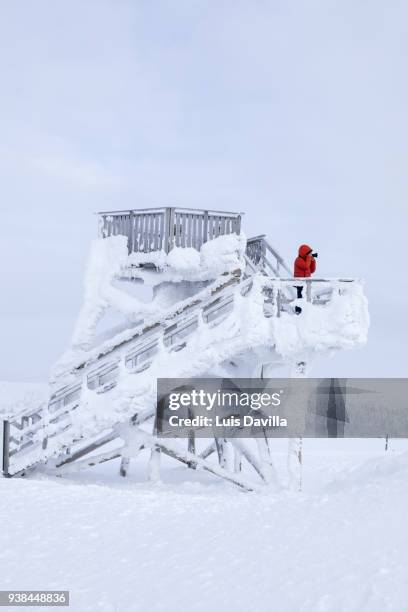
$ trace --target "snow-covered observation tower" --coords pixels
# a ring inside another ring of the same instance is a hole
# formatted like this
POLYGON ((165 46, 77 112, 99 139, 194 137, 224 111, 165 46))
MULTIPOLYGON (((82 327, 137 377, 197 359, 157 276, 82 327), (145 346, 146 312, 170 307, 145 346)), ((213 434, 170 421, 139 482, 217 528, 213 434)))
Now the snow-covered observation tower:
POLYGON ((126 475, 130 459, 144 449, 148 451, 151 478, 156 478, 160 455, 164 454, 195 469, 203 469, 245 489, 273 480, 272 460, 268 441, 258 442, 254 451, 242 441, 211 439, 200 452, 194 440, 170 442, 156 437, 154 431, 157 377, 246 377, 271 376, 275 367, 287 366, 289 376, 307 375, 315 355, 361 345, 366 341, 368 326, 368 309, 361 282, 354 279, 292 278, 292 271, 264 235, 247 239, 241 228, 242 215, 238 213, 165 207, 160 208, 99 213, 100 237, 93 242, 85 277, 84 301, 69 348, 54 367, 51 375, 48 402, 10 416, 3 423, 3 471, 6 476, 17 476, 39 468, 62 474, 121 457, 121 474, 126 475), (293 287, 303 283, 305 299, 297 301, 293 287), (303 308, 299 317, 295 313, 296 304, 303 308))

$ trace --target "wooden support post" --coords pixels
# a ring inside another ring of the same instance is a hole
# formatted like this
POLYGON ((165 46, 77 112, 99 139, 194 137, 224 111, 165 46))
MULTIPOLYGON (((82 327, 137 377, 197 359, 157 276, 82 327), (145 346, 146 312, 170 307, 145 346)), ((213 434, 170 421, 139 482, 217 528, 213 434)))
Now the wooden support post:
MULTIPOLYGON (((249 484, 240 478, 239 478, 233 473, 219 467, 210 465, 204 460, 198 458, 197 464, 197 468, 211 473, 231 483, 236 485, 242 489, 248 491, 252 491, 256 489, 256 487, 249 484)), ((188 455, 184 455, 177 450, 166 445, 159 440, 156 440, 156 446, 161 452, 187 465, 188 465, 191 460, 188 455)))
POLYGON ((208 241, 208 211, 204 211, 203 222, 203 232, 202 239, 203 243, 208 241))
POLYGON ((234 473, 238 473, 242 471, 242 453, 240 449, 236 447, 234 447, 234 473))
POLYGON ((287 465, 289 480, 289 488, 293 489, 302 490, 303 449, 303 443, 302 436, 298 438, 289 438, 289 444, 287 461, 287 465))
POLYGON ((158 246, 159 250, 165 250, 165 240, 166 232, 165 215, 165 211, 159 214, 159 239, 158 246))
POLYGON ((242 442, 242 441, 235 438, 230 441, 234 447, 238 449, 241 454, 248 462, 258 474, 262 480, 266 482, 266 479, 261 467, 257 460, 246 446, 242 442))
POLYGON ((227 439, 223 438, 215 438, 215 441, 218 457, 220 467, 224 469, 231 469, 231 449, 227 439))
MULTIPOLYGON (((188 444, 188 451, 189 453, 194 455, 196 454, 195 435, 194 429, 193 428, 189 431, 188 444)), ((190 407, 187 414, 191 420, 194 416, 194 414, 190 407)), ((191 461, 189 466, 192 470, 196 468, 196 462, 192 461, 191 461)))
POLYGON ((278 481, 277 475, 274 467, 272 461, 269 445, 269 441, 266 434, 265 427, 263 430, 263 438, 256 438, 256 441, 261 462, 261 467, 264 478, 268 484, 272 484, 277 485, 278 481))
POLYGON ((236 234, 238 234, 238 236, 241 232, 241 215, 238 215, 236 219, 236 234))
POLYGON ((170 209, 166 207, 165 211, 164 220, 164 226, 163 245, 163 249, 167 255, 168 252, 169 254, 169 244, 170 222, 170 209))
POLYGON ((195 435, 194 430, 191 430, 189 434, 188 443, 188 452, 192 454, 195 454, 195 435))
POLYGON ((299 472, 299 478, 298 491, 302 491, 303 468, 303 439, 301 436, 298 440, 298 452, 299 472))
POLYGON ((266 251, 266 246, 264 240, 262 243, 261 241, 260 252, 259 267, 263 270, 265 265, 266 251))
POLYGON ((131 254, 134 250, 134 225, 135 215, 133 211, 129 211, 128 226, 128 253, 131 254))
POLYGON ((210 456, 210 455, 216 451, 216 446, 215 442, 212 442, 205 450, 200 453, 199 458, 204 459, 205 459, 210 456))
POLYGON ((9 464, 9 441, 10 433, 9 435, 10 427, 9 421, 5 420, 3 422, 3 449, 2 466, 3 474, 8 476, 9 464))
POLYGON ((276 291, 276 310, 277 308, 276 316, 279 317, 281 316, 281 300, 282 302, 281 295, 281 290, 278 288, 276 291))
MULTIPOLYGON (((149 469, 149 482, 156 483, 160 481, 160 447, 155 442, 151 447, 151 452, 148 469, 149 469)), ((157 431, 157 416, 154 421, 153 434, 155 438, 157 431)))
MULTIPOLYGON (((297 438, 291 438, 289 441, 287 464, 289 483, 289 487, 293 489, 302 490, 303 466, 303 440, 301 436, 297 438)), ((291 367, 290 376, 296 378, 306 378, 308 374, 308 363, 299 359, 292 362, 291 367)))
POLYGON ((165 222, 164 249, 166 253, 169 253, 172 249, 174 245, 175 236, 174 235, 175 213, 175 209, 172 207, 167 207, 165 210, 165 222))
POLYGON ((310 281, 306 281, 306 296, 307 302, 311 302, 312 300, 312 282, 310 281))
POLYGON ((123 456, 122 456, 121 460, 120 469, 119 474, 120 472, 120 476, 125 477, 127 476, 129 466, 130 462, 130 458, 123 456))
POLYGON ((151 451, 148 468, 149 472, 149 482, 154 483, 160 482, 160 449, 156 446, 151 447, 151 451))

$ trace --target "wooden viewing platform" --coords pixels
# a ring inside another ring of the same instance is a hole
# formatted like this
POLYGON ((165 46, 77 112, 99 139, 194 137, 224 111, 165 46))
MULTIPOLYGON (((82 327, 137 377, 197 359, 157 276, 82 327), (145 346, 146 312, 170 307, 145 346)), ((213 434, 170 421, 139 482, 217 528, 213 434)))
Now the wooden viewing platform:
POLYGON ((115 211, 106 211, 98 212, 100 227, 100 236, 104 238, 116 235, 127 235, 129 252, 149 252, 163 250, 168 254, 173 247, 191 247, 199 250, 202 244, 219 236, 233 233, 240 234, 242 213, 210 210, 167 207, 115 211))
MULTIPOLYGON (((274 361, 277 355, 293 361, 296 375, 305 374, 304 350, 329 350, 361 344, 368 325, 368 313, 362 289, 354 279, 292 278, 292 271, 263 234, 247 239, 241 267, 224 272, 203 285, 200 281, 188 298, 180 291, 180 299, 155 312, 142 314, 136 323, 132 317, 126 329, 112 328, 111 336, 101 336, 95 344, 85 345, 76 353, 70 351, 68 360, 58 367, 51 381, 49 400, 0 420, 0 434, 3 440, 3 474, 7 477, 22 475, 44 464, 54 473, 61 475, 121 457, 120 475, 127 475, 130 458, 145 448, 150 454, 150 466, 157 466, 159 454, 165 454, 190 468, 205 470, 245 490, 253 490, 259 486, 241 475, 243 457, 266 485, 270 482, 273 471, 267 437, 261 438, 263 446, 255 454, 239 440, 215 437, 201 453, 197 453, 194 435, 188 438, 187 447, 160 439, 156 436, 154 394, 150 393, 159 369, 165 364, 167 376, 186 375, 186 362, 198 378, 208 373, 210 361, 202 358, 202 353, 208 352, 215 338, 222 349, 216 351, 216 362, 235 376, 235 359, 241 359, 241 369, 248 354, 248 372, 254 372, 253 359, 258 346, 261 363, 274 361), (285 357, 276 346, 275 329, 296 329, 296 320, 303 327, 310 325, 313 333, 306 334, 300 345, 302 352, 285 357), (105 397, 104 403, 119 401, 128 409, 128 431, 121 416, 113 411, 111 423, 105 412, 100 422, 96 419, 101 394, 108 394, 115 389, 114 395, 105 397), (94 401, 96 430, 83 432, 77 415, 88 410, 94 401), (147 395, 136 402, 123 381, 128 373, 134 385, 140 375, 141 391, 147 395), (323 333, 315 333, 316 315, 309 316, 313 309, 320 309, 323 333), (274 325, 256 325, 252 336, 251 323, 276 318, 274 325), (298 300, 294 288, 297 284, 305 287, 303 301, 298 300), (129 445, 126 432, 132 430, 136 435, 136 446, 129 445), (302 304, 303 318, 296 317, 298 303, 302 304), (208 458, 213 454, 218 458, 218 465, 208 458), (233 469, 228 460, 232 455, 234 459, 233 469), (143 424, 151 422, 150 432, 143 424), (106 448, 114 440, 115 448, 106 448)), ((100 237, 127 236, 129 252, 148 253, 146 257, 135 257, 123 265, 120 274, 128 280, 142 278, 138 266, 155 267, 153 251, 169 252, 175 246, 199 249, 203 244, 220 236, 241 233, 241 213, 164 207, 160 208, 100 212, 100 237)), ((301 457, 295 446, 289 456, 301 457)))

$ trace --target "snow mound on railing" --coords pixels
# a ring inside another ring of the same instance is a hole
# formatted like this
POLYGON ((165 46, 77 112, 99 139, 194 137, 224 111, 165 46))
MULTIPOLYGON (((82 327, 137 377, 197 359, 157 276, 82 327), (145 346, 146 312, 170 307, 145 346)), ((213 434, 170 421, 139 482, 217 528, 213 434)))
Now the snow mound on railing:
POLYGON ((163 282, 197 281, 212 280, 224 273, 239 269, 244 270, 245 266, 244 257, 247 242, 245 236, 242 232, 240 235, 234 234, 223 235, 207 242, 202 245, 200 251, 190 247, 175 247, 167 254, 162 251, 147 253, 134 253, 130 254, 123 268, 125 271, 128 266, 132 266, 132 278, 140 278, 150 285, 156 285, 163 282), (160 274, 141 267, 146 264, 153 264, 159 270, 160 274))
POLYGON ((122 313, 131 321, 147 314, 152 314, 158 310, 154 305, 143 303, 114 286, 113 282, 118 278, 122 269, 126 264, 128 259, 127 242, 127 237, 119 235, 104 239, 98 239, 93 241, 87 265, 84 282, 84 301, 75 326, 71 343, 74 348, 88 345, 93 338, 98 323, 108 309, 122 313))
POLYGON ((150 285, 155 285, 165 282, 202 281, 215 279, 223 273, 244 268, 244 254, 247 240, 244 235, 231 234, 222 236, 203 244, 200 251, 190 248, 175 247, 167 256, 162 250, 151 253, 134 253, 128 255, 126 236, 119 235, 93 241, 86 269, 84 283, 84 301, 73 332, 71 347, 79 349, 89 346, 94 336, 98 324, 108 309, 124 315, 128 321, 133 322, 150 315, 160 315, 162 308, 154 300, 149 303, 142 302, 114 285, 115 281, 123 276, 130 266, 138 266, 146 262, 153 263, 160 271, 159 273, 133 267, 132 278, 140 278, 150 285))
POLYGON ((109 353, 117 347, 126 343, 139 336, 143 333, 143 329, 148 328, 152 328, 158 325, 163 325, 170 320, 176 317, 186 309, 198 301, 210 299, 213 291, 221 290, 224 284, 228 286, 235 277, 234 275, 224 275, 218 279, 190 297, 180 300, 158 314, 157 313, 153 316, 147 316, 139 325, 122 330, 115 334, 99 342, 94 346, 84 346, 68 350, 64 354, 54 365, 51 370, 51 382, 71 372, 85 363, 93 362, 100 357, 109 353))
POLYGON ((296 302, 303 309, 299 316, 283 312, 280 318, 274 318, 274 331, 275 345, 277 352, 287 359, 306 352, 319 353, 337 349, 345 349, 358 347, 364 345, 367 341, 369 324, 368 301, 364 294, 362 281, 355 280, 340 288, 341 283, 333 282, 333 294, 329 302, 324 305, 315 305, 302 300, 296 302))

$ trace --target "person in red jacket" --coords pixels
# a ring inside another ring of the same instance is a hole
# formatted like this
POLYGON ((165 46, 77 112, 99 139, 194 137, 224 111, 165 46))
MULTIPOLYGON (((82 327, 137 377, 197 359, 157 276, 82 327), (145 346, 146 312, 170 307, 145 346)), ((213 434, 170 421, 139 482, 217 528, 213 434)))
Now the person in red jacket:
MULTIPOLYGON (((316 271, 316 259, 318 255, 317 253, 312 253, 313 249, 309 246, 304 244, 299 247, 298 254, 294 263, 294 277, 305 278, 309 278, 316 271)), ((297 299, 303 298, 302 297, 303 286, 295 286, 297 293, 297 299)), ((295 306, 295 313, 300 314, 302 308, 295 306)))
POLYGON ((309 245, 304 244, 299 247, 297 259, 296 257, 294 264, 294 277, 309 277, 315 272, 316 268, 316 261, 317 253, 312 253, 312 249, 309 245))

